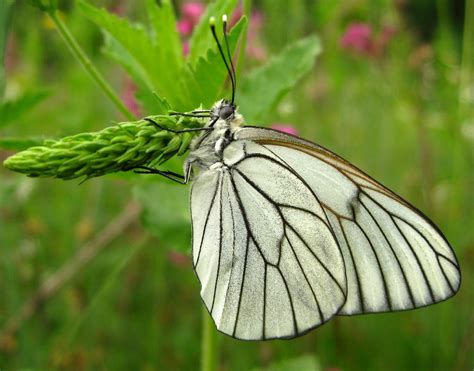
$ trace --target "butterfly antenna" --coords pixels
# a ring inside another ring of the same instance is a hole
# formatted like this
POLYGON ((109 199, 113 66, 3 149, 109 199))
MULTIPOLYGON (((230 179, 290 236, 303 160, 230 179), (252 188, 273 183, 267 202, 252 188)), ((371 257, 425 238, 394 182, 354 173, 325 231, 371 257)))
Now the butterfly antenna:
MULTIPOLYGON (((233 73, 227 62, 227 60, 225 56, 222 48, 217 36, 215 28, 215 18, 211 16, 210 21, 210 27, 214 38, 218 47, 221 56, 223 60, 227 70, 229 76, 231 80, 232 88, 232 103, 233 105, 235 94, 235 82, 233 73)), ((226 41, 227 43, 227 38, 226 41)))
POLYGON ((232 59, 228 40, 227 31, 227 15, 223 15, 222 22, 223 20, 223 32, 227 54, 230 64, 232 72, 234 82, 232 92, 232 97, 231 102, 233 106, 234 103, 235 94, 236 88, 236 82, 237 84, 236 74, 234 66, 232 59))

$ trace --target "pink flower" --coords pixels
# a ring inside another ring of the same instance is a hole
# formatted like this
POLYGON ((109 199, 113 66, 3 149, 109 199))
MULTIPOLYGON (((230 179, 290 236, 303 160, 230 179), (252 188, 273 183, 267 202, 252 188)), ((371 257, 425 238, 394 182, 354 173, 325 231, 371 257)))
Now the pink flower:
POLYGON ((372 27, 364 23, 353 23, 348 27, 341 40, 341 47, 357 54, 364 55, 371 55, 373 51, 374 44, 373 33, 372 27))
POLYGON ((285 133, 293 135, 298 135, 298 132, 296 128, 291 125, 287 124, 283 124, 277 123, 277 124, 270 125, 272 129, 285 133))
MULTIPOLYGON (((256 10, 251 12, 250 19, 248 29, 246 54, 256 60, 264 60, 267 55, 266 49, 262 45, 259 39, 259 35, 262 28, 264 19, 263 15, 260 11, 256 10)), ((229 23, 230 27, 233 27, 243 15, 243 11, 240 5, 234 12, 229 23)))
POLYGON ((248 55, 256 60, 262 60, 266 59, 267 55, 267 51, 263 46, 259 38, 260 32, 263 26, 264 22, 264 18, 262 13, 258 11, 254 11, 251 13, 248 31, 248 42, 246 51, 248 55))
POLYGON ((186 19, 178 21, 177 25, 178 31, 182 36, 187 36, 191 35, 194 25, 190 20, 186 19))
POLYGON ((341 47, 357 55, 372 57, 380 57, 383 53, 396 33, 396 29, 393 27, 385 25, 380 32, 376 35, 370 25, 363 23, 354 23, 349 25, 340 42, 341 47))
POLYGON ((129 110, 131 112, 137 117, 141 117, 142 116, 140 108, 138 103, 135 98, 135 93, 137 89, 133 82, 129 79, 127 78, 125 81, 123 90, 122 91, 121 98, 125 105, 129 110))
POLYGON ((249 30, 250 37, 255 37, 258 32, 262 29, 264 22, 264 18, 263 13, 257 10, 254 11, 253 10, 250 17, 249 30))
POLYGON ((189 53, 189 45, 188 38, 192 33, 194 28, 199 22, 200 18, 204 12, 205 8, 203 4, 199 2, 195 1, 193 2, 189 2, 182 5, 181 10, 182 17, 177 23, 177 28, 179 33, 182 37, 183 41, 183 54, 186 55, 189 53))
POLYGON ((183 55, 186 56, 189 54, 189 41, 184 41, 182 45, 183 55))
POLYGON ((186 19, 190 20, 193 24, 194 26, 199 22, 200 18, 204 12, 205 8, 203 4, 199 2, 196 1, 183 4, 181 10, 184 17, 186 19))
POLYGON ((189 36, 192 32, 194 28, 199 22, 200 18, 204 12, 205 8, 203 4, 199 2, 190 2, 182 5, 181 10, 182 16, 177 25, 178 31, 182 36, 189 36))

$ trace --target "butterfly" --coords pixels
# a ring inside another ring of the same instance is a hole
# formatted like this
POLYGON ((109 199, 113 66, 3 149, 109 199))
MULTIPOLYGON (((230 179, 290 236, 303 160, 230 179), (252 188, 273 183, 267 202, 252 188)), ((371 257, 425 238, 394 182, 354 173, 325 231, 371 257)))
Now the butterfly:
POLYGON ((223 16, 223 29, 227 58, 215 32, 215 21, 211 20, 211 29, 232 84, 232 99, 219 101, 209 110, 194 111, 186 115, 209 118, 205 126, 176 132, 199 130, 203 131, 193 142, 184 166, 184 176, 151 168, 142 167, 140 172, 157 173, 185 184, 191 181, 192 258, 195 271, 201 285, 201 297, 219 331, 238 339, 257 340, 292 338, 299 336, 325 323, 335 316, 407 310, 422 307, 445 300, 457 292, 461 282, 459 265, 451 247, 441 231, 419 210, 352 164, 322 146, 298 137, 262 127, 242 126, 243 120, 234 102, 236 77, 227 39, 227 19, 223 16))

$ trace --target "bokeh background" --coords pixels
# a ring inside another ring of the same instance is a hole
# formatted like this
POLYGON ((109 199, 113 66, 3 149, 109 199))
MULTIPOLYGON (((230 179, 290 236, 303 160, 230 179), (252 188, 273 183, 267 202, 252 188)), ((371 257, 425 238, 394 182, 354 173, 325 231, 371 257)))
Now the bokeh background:
MULTIPOLYGON (((286 46, 306 35, 318 33, 323 49, 313 69, 299 81, 257 125, 277 125, 334 150, 419 207, 439 225, 456 251, 464 275, 460 291, 451 301, 409 312, 338 318, 300 338, 287 341, 243 342, 218 334, 218 367, 222 370, 275 369, 360 370, 472 370, 474 366, 474 195, 474 5, 472 0, 351 0, 347 1, 255 0, 252 4, 247 47, 241 75, 262 64, 286 46)), ((27 178, 0 168, 0 369, 136 370, 196 369, 200 363, 202 319, 202 305, 190 258, 190 231, 187 189, 160 179, 128 174, 111 175, 83 182, 27 178)), ((41 138, 57 138, 82 132, 99 130, 124 118, 72 56, 47 15, 26 3, 4 0, 0 7, 0 52, 4 54, 4 69, 0 76, 0 102, 22 102, 18 110, 0 110, 0 160, 41 138)), ((125 71, 102 51, 103 35, 78 9, 74 1, 60 1, 61 16, 90 58, 136 117, 150 115, 134 96, 136 87, 125 71)), ((174 1, 183 50, 187 54, 187 40, 202 13, 206 2, 174 1)), ((143 1, 100 1, 92 2, 120 16, 142 23, 146 18, 143 1)))

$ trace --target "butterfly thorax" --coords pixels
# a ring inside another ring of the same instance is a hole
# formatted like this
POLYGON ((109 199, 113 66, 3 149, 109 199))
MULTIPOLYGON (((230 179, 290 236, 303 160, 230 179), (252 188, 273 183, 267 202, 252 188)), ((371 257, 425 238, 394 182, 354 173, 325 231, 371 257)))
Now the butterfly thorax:
POLYGON ((228 101, 222 100, 215 104, 211 110, 211 117, 206 126, 213 129, 205 132, 193 140, 190 147, 191 151, 185 163, 185 170, 190 167, 197 167, 201 169, 209 169, 222 162, 224 149, 233 141, 234 134, 243 122, 243 117, 236 111, 236 107, 228 101))

